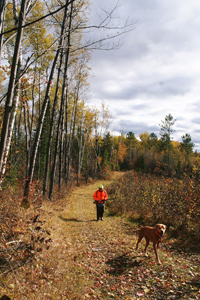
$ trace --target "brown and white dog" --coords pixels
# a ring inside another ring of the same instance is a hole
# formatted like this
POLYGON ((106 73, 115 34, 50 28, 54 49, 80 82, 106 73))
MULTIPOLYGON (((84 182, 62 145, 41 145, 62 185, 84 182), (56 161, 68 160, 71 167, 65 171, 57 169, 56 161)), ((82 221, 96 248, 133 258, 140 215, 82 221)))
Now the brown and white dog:
POLYGON ((167 226, 163 224, 158 224, 153 228, 154 227, 144 226, 140 226, 142 227, 139 232, 139 235, 138 240, 136 246, 136 250, 138 249, 138 245, 140 241, 141 241, 143 237, 146 239, 146 243, 144 251, 145 255, 148 256, 147 252, 147 248, 151 240, 153 243, 153 247, 156 257, 157 263, 160 264, 162 264, 161 263, 158 256, 157 250, 159 246, 159 243, 162 242, 162 239, 165 233, 167 226))

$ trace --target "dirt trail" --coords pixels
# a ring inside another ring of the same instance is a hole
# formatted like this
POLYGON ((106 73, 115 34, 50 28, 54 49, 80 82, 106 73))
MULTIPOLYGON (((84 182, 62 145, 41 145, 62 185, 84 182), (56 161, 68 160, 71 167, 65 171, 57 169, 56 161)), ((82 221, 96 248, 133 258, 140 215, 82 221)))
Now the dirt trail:
MULTIPOLYGON (((43 209, 48 216, 46 226, 50 227, 52 242, 50 248, 43 254, 43 268, 45 268, 47 278, 43 286, 40 299, 123 299, 199 299, 198 285, 192 285, 191 280, 195 275, 198 257, 194 255, 190 260, 192 264, 191 268, 185 261, 183 255, 179 255, 171 252, 169 248, 160 248, 159 253, 164 265, 158 266, 155 263, 155 258, 150 244, 150 254, 149 258, 145 258, 135 251, 136 234, 134 225, 122 219, 122 218, 105 215, 103 222, 96 222, 96 207, 93 203, 92 195, 97 188, 100 181, 85 187, 80 187, 76 189, 66 201, 66 206, 61 208, 44 204, 43 209), (177 270, 177 266, 179 266, 180 274, 177 270), (190 271, 193 274, 188 277, 190 271)), ((110 181, 104 182, 105 188, 112 182, 110 181)))

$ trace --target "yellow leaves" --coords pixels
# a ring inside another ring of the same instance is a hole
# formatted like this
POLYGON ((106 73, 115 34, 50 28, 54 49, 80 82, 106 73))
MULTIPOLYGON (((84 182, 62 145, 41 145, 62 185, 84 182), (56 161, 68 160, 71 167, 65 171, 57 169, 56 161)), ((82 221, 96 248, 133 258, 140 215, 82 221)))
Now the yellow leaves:
POLYGON ((3 95, 3 89, 4 91, 3 85, 2 82, 3 84, 3 82, 6 78, 4 70, 0 68, 0 94, 3 95))
MULTIPOLYGON (((53 37, 51 34, 47 34, 48 28, 48 26, 46 22, 46 19, 42 19, 42 20, 37 22, 37 26, 33 24, 27 27, 24 31, 24 42, 26 46, 27 47, 31 48, 36 51, 36 56, 37 56, 42 53, 45 49, 47 49, 52 45, 53 41, 53 37)), ((30 12, 26 20, 27 22, 31 22, 39 19, 43 16, 45 15, 45 7, 43 3, 39 1, 38 0, 30 12)), ((53 55, 51 51, 46 54, 45 56, 45 61, 47 58, 47 61, 51 59, 53 59, 53 55)))
POLYGON ((118 151, 116 150, 115 149, 115 153, 118 154, 118 159, 119 161, 123 161, 124 158, 126 154, 127 148, 127 146, 123 143, 119 143, 118 147, 118 151))
POLYGON ((149 139, 149 134, 146 130, 146 132, 142 133, 139 134, 139 137, 142 142, 148 141, 149 139))
MULTIPOLYGON (((5 19, 6 21, 4 25, 4 31, 10 30, 11 29, 15 27, 15 23, 13 15, 13 5, 10 1, 6 6, 5 15, 5 19)), ((4 36, 7 38, 13 34, 14 33, 9 33, 4 36)))
POLYGON ((178 150, 180 147, 180 143, 176 141, 172 140, 171 143, 173 145, 174 149, 178 150))

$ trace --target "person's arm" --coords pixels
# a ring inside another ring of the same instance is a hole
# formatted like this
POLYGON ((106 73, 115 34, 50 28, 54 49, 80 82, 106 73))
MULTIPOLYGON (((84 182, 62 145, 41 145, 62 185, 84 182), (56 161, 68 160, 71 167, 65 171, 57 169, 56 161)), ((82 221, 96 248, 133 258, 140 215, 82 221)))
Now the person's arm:
POLYGON ((96 200, 92 203, 96 204, 97 202, 96 197, 97 191, 95 191, 93 195, 93 199, 96 200))
POLYGON ((107 200, 108 198, 107 192, 104 190, 105 194, 104 195, 104 200, 107 200))
POLYGON ((95 191, 95 193, 93 194, 93 198, 96 202, 98 200, 97 195, 97 191, 95 191))

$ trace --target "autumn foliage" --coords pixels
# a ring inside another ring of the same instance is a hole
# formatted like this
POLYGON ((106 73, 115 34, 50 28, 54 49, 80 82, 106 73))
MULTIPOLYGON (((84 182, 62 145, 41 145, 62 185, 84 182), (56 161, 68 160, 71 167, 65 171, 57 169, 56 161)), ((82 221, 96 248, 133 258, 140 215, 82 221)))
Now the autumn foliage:
POLYGON ((200 225, 199 221, 200 215, 200 198, 199 171, 194 168, 191 176, 185 175, 181 179, 170 177, 158 176, 150 174, 144 174, 133 171, 128 172, 118 181, 114 183, 108 191, 113 199, 110 203, 110 209, 112 213, 124 215, 136 220, 140 220, 141 223, 148 225, 159 223, 164 223, 173 230, 176 234, 181 236, 183 232, 187 234, 187 237, 195 237, 195 243, 200 240, 200 225))

